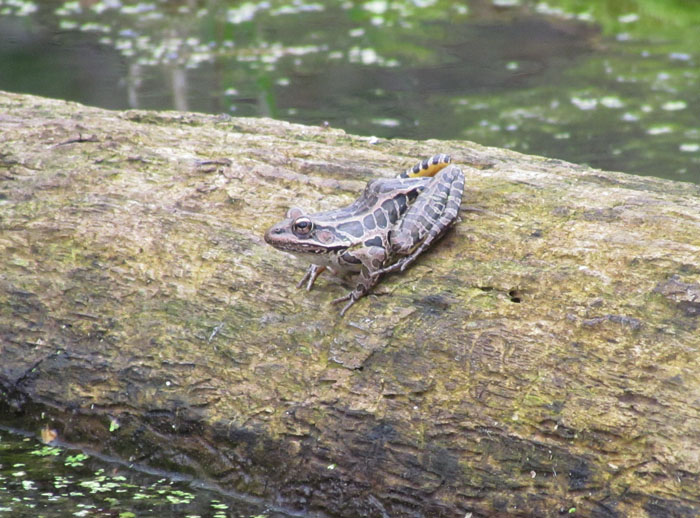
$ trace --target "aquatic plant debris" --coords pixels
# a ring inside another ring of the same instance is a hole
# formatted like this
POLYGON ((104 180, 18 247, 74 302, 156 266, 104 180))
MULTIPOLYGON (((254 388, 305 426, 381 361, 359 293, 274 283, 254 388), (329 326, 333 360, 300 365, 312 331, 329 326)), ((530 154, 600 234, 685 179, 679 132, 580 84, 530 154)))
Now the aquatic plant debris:
MULTIPOLYGON (((120 518, 134 518, 138 516, 166 515, 175 518, 189 518, 206 516, 209 508, 220 512, 228 510, 235 516, 265 516, 269 518, 286 518, 284 514, 278 512, 261 514, 265 507, 232 500, 222 501, 222 497, 213 492, 191 487, 186 482, 179 482, 130 470, 122 465, 105 463, 80 452, 76 453, 60 447, 43 445, 32 439, 9 433, 0 428, 0 518, 20 516, 83 516, 111 518, 117 513, 120 518), (8 466, 7 459, 25 459, 8 466)), ((230 516, 224 512, 221 518, 230 516)))

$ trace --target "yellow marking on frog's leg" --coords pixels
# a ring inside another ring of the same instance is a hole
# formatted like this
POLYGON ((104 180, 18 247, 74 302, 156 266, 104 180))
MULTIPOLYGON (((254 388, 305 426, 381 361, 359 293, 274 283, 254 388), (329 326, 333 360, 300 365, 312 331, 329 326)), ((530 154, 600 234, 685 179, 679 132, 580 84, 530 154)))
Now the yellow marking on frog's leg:
POLYGON ((303 277, 298 284, 296 288, 301 288, 306 282, 306 290, 310 291, 314 283, 317 278, 326 268, 326 266, 320 266, 315 264, 311 264, 303 277))
POLYGON ((432 177, 445 167, 450 164, 451 160, 450 156, 446 154, 438 154, 422 161, 400 174, 399 177, 405 178, 424 177, 432 177))

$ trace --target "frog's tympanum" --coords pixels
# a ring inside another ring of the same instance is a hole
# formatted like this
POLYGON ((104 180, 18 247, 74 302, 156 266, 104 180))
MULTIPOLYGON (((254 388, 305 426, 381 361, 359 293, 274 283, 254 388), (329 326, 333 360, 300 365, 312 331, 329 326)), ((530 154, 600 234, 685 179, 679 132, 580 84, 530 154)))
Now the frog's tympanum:
POLYGON ((291 208, 284 220, 271 227, 265 234, 266 242, 278 249, 308 260, 311 264, 299 284, 310 290, 318 275, 327 268, 339 275, 358 274, 355 288, 344 296, 334 299, 334 303, 347 302, 341 311, 341 316, 360 298, 369 292, 383 274, 398 270, 402 271, 459 220, 458 215, 464 187, 464 175, 460 168, 450 164, 450 156, 440 154, 423 161, 392 179, 377 179, 369 182, 361 196, 353 203, 343 208, 312 214, 304 214, 299 208, 291 208))

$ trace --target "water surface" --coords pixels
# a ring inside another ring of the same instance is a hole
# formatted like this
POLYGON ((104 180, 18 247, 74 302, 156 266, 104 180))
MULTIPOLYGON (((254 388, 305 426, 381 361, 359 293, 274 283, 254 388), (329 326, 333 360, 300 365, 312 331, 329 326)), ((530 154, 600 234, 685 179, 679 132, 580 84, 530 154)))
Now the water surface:
POLYGON ((0 89, 74 100, 107 108, 179 109, 247 116, 267 116, 310 124, 328 124, 355 133, 381 137, 465 139, 610 169, 700 183, 700 4, 675 0, 578 1, 476 0, 459 3, 441 0, 359 1, 266 0, 257 2, 209 1, 122 0, 44 1, 0 0, 0 89))
POLYGON ((259 504, 254 504, 232 496, 203 488, 184 480, 177 480, 164 475, 149 474, 123 465, 98 459, 83 452, 40 443, 35 439, 0 428, 0 518, 84 517, 127 518, 162 517, 175 518, 292 518, 259 504))

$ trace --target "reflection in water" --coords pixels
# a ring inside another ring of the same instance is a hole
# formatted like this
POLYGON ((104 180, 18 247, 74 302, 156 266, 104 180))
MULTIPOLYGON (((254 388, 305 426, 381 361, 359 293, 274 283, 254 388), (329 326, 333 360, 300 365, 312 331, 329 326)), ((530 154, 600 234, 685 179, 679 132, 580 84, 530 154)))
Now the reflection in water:
POLYGON ((171 84, 171 88, 173 96, 173 102, 175 110, 186 111, 190 110, 187 96, 187 78, 186 71, 182 68, 178 67, 174 67, 170 69, 171 84))
POLYGON ((141 65, 134 63, 130 63, 127 68, 127 76, 126 80, 128 105, 131 108, 137 109, 141 107, 138 93, 142 85, 143 79, 141 65))
POLYGON ((316 125, 324 121, 354 133, 390 137, 462 139, 580 162, 608 169, 700 182, 700 131, 693 107, 700 103, 700 74, 696 66, 698 30, 690 9, 650 20, 628 3, 625 11, 601 0, 585 3, 563 0, 552 2, 475 0, 460 4, 444 0, 347 1, 275 0, 235 3, 212 0, 127 2, 123 0, 30 2, 0 0, 0 84, 0 88, 71 99, 112 108, 178 109, 248 116, 268 116, 316 125))

